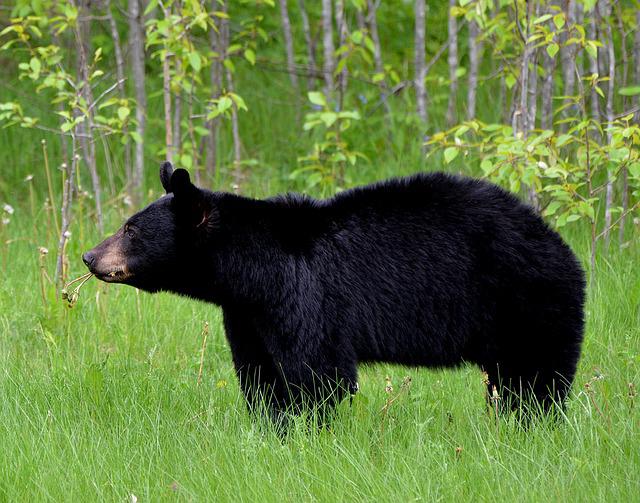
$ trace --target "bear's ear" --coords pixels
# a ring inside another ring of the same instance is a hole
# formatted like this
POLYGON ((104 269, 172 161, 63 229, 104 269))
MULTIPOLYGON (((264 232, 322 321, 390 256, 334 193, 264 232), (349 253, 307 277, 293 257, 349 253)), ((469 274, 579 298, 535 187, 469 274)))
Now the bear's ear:
POLYGON ((217 222, 217 210, 201 190, 191 183, 188 172, 184 169, 180 168, 174 171, 171 177, 170 184, 174 196, 173 203, 178 216, 183 223, 187 223, 191 227, 201 231, 205 231, 214 227, 217 222))
POLYGON ((160 177, 161 183, 167 194, 172 192, 171 179, 174 169, 170 161, 166 161, 161 165, 160 172, 160 177))
POLYGON ((184 168, 180 168, 172 172, 169 184, 175 199, 186 199, 192 197, 200 191, 191 183, 188 172, 184 168))

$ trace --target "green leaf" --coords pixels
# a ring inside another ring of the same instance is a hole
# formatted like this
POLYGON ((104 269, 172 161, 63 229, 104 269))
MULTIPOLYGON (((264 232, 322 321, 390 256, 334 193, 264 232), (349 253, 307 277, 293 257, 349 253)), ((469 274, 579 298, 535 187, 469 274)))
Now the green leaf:
POLYGON ((555 26, 559 30, 563 28, 565 24, 565 17, 564 13, 558 13, 553 17, 553 21, 555 26))
POLYGON ((484 176, 488 176, 489 174, 493 169, 493 163, 488 159, 483 159, 481 162, 480 167, 483 172, 484 176))
POLYGON ((322 120, 326 127, 330 127, 334 124, 338 117, 338 115, 334 112, 324 112, 320 114, 320 119, 322 120))
POLYGON ((315 105, 325 107, 327 106, 326 100, 324 95, 320 92, 314 91, 310 91, 312 92, 308 92, 308 97, 310 102, 315 105))
POLYGON ((140 134, 136 131, 131 131, 129 134, 133 139, 135 143, 140 144, 144 141, 143 140, 140 134))
POLYGON ((199 72, 201 68, 201 58, 200 54, 196 51, 193 51, 188 54, 189 63, 193 69, 197 72, 199 72))
POLYGON ((146 16, 155 8, 156 8, 159 2, 159 0, 150 0, 144 12, 144 16, 146 16))
POLYGON ((631 96, 640 95, 640 85, 636 86, 633 86, 621 88, 619 89, 618 94, 619 94, 623 96, 631 96))
POLYGON ((556 43, 550 43, 546 48, 546 50, 548 54, 553 59, 558 52, 559 50, 559 45, 556 43))
POLYGON ((552 201, 547 207, 544 213, 546 217, 547 216, 551 216, 555 214, 557 210, 561 207, 562 203, 563 202, 557 201, 552 201))
POLYGON ((508 74, 505 78, 505 83, 508 88, 508 89, 512 89, 514 85, 515 85, 517 81, 515 76, 512 74, 508 74))
POLYGON ((449 147, 445 149, 444 154, 444 159, 447 164, 451 163, 458 155, 459 151, 460 150, 456 147, 449 147))
POLYGON ((130 109, 127 107, 123 106, 119 107, 117 112, 118 116, 121 121, 125 121, 126 119, 130 114, 130 109))
POLYGON ((244 52, 244 56, 247 61, 252 65, 255 65, 256 61, 256 57, 254 51, 250 49, 246 49, 244 52))
POLYGON ((545 14, 537 18, 533 21, 533 24, 539 24, 543 23, 548 20, 552 18, 552 15, 550 14, 545 14))
POLYGON ((217 106, 218 113, 222 113, 228 109, 232 106, 232 99, 226 96, 222 96, 218 101, 217 106))

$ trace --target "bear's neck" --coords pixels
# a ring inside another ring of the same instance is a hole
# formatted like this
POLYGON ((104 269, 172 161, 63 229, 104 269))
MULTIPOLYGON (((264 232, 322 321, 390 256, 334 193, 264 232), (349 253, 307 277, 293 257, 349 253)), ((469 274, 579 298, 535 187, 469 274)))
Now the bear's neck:
POLYGON ((318 229, 318 217, 310 218, 312 212, 311 199, 309 207, 291 206, 285 201, 252 199, 231 194, 215 194, 216 227, 209 232, 207 238, 198 246, 192 262, 193 266, 188 276, 192 277, 179 292, 217 305, 240 304, 253 305, 273 301, 275 290, 294 280, 291 269, 296 257, 304 254, 318 229))

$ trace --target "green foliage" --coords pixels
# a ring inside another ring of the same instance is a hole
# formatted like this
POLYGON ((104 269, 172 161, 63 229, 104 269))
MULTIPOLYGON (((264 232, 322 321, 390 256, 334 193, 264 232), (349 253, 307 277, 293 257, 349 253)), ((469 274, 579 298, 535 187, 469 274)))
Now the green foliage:
POLYGON ((309 92, 308 96, 310 103, 319 110, 305 115, 304 131, 316 132, 322 139, 314 143, 312 150, 308 155, 297 158, 301 167, 293 171, 289 177, 293 180, 304 177, 307 190, 319 186, 322 193, 327 193, 331 187, 342 186, 349 181, 346 168, 355 166, 358 158, 366 158, 362 153, 351 149, 346 139, 346 134, 353 122, 362 119, 357 111, 335 111, 331 109, 324 95, 319 92, 309 92))

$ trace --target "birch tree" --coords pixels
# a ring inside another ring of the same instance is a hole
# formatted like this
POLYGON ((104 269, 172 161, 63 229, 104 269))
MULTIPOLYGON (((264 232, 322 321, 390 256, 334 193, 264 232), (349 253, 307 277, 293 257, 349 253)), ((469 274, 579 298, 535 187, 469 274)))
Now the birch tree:
POLYGON ((415 73, 414 82, 416 97, 417 113, 423 123, 426 123, 428 118, 426 106, 426 89, 425 85, 426 71, 425 34, 426 29, 425 24, 426 9, 425 0, 415 0, 415 25, 414 48, 414 71, 415 73))
POLYGON ((334 79, 333 74, 335 67, 335 50, 333 38, 332 0, 322 0, 322 19, 323 41, 323 75, 325 82, 325 95, 329 102, 332 98, 334 86, 334 79))
POLYGON ((91 179, 96 211, 96 218, 99 231, 103 233, 102 192, 100 179, 97 168, 97 161, 94 137, 93 108, 94 98, 90 84, 89 63, 88 55, 90 51, 90 21, 89 0, 83 0, 76 4, 76 0, 70 0, 71 5, 78 10, 78 19, 74 29, 77 69, 81 87, 80 92, 87 108, 86 119, 79 131, 84 158, 87 164, 91 179))
POLYGON ((135 205, 139 205, 141 199, 144 176, 144 143, 146 120, 146 107, 145 72, 144 35, 143 20, 139 0, 128 0, 129 49, 136 104, 136 127, 137 139, 135 146, 132 192, 135 205))
MULTIPOLYGON (((335 9, 335 16, 339 42, 339 46, 340 48, 344 47, 346 42, 348 33, 345 14, 344 0, 336 0, 335 9)), ((338 77, 339 101, 339 107, 342 109, 348 81, 348 68, 346 64, 343 64, 338 77)), ((346 55, 342 55, 341 58, 347 57, 346 55)))
POLYGON ((467 90, 467 119, 471 120, 476 117, 476 106, 478 79, 478 75, 480 56, 480 30, 477 22, 474 18, 469 21, 469 36, 468 40, 469 62, 468 87, 467 90))
POLYGON ((455 8, 457 5, 457 0, 449 0, 448 21, 448 56, 449 78, 449 94, 448 105, 446 115, 446 121, 449 126, 453 125, 456 121, 456 110, 458 82, 458 39, 457 32, 458 28, 455 13, 455 8))
MULTIPOLYGON (((611 9, 611 4, 610 0, 601 0, 600 5, 602 9, 601 13, 604 21, 604 28, 606 36, 605 45, 607 54, 608 66, 608 73, 606 111, 606 118, 609 125, 613 125, 614 115, 613 111, 616 70, 615 66, 616 62, 615 50, 613 36, 610 23, 611 9)), ((609 172, 607 175, 606 190, 604 232, 603 236, 606 248, 609 245, 614 195, 614 181, 613 174, 609 172)), ((607 141, 610 146, 612 143, 612 133, 610 127, 607 130, 607 141)))
POLYGON ((298 81, 296 73, 292 32, 288 9, 287 0, 279 0, 281 18, 285 47, 287 62, 287 68, 291 84, 295 92, 297 93, 299 88, 298 81))
POLYGON ((307 50, 307 55, 310 75, 308 81, 308 85, 309 89, 315 89, 315 83, 317 72, 317 65, 315 53, 315 44, 311 32, 309 20, 304 0, 299 0, 299 9, 301 17, 305 42, 307 50))
MULTIPOLYGON (((219 98, 222 86, 222 73, 220 40, 220 35, 218 31, 210 27, 208 31, 210 48, 214 56, 211 62, 210 69, 210 87, 211 85, 210 97, 213 102, 219 98)), ((206 167, 207 174, 212 180, 215 175, 217 167, 217 149, 219 122, 219 117, 214 117, 208 121, 209 136, 207 144, 206 167)), ((214 12, 218 7, 218 0, 211 0, 211 11, 214 12)))
MULTIPOLYGON (((110 33, 113 40, 114 48, 114 53, 116 65, 117 85, 120 98, 124 100, 128 97, 125 86, 125 65, 118 28, 111 7, 111 0, 106 0, 105 7, 105 11, 107 18, 110 33)), ((131 145, 129 141, 124 147, 124 168, 127 181, 128 191, 131 196, 131 181, 132 177, 131 160, 131 145)), ((123 127, 123 136, 128 136, 128 128, 125 124, 123 127)))

